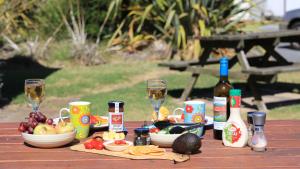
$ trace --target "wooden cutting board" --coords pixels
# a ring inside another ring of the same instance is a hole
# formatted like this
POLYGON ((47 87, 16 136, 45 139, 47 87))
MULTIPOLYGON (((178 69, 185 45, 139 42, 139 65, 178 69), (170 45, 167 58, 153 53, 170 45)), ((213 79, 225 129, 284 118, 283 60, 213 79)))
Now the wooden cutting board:
POLYGON ((189 160, 189 156, 188 155, 184 155, 171 152, 165 152, 164 155, 159 156, 147 155, 141 155, 137 156, 129 154, 127 154, 123 152, 116 152, 105 150, 106 149, 101 150, 89 149, 85 149, 85 148, 83 144, 79 144, 71 147, 70 146, 71 150, 85 152, 98 154, 103 155, 118 157, 126 158, 130 159, 141 160, 153 159, 168 160, 179 162, 183 162, 189 160))

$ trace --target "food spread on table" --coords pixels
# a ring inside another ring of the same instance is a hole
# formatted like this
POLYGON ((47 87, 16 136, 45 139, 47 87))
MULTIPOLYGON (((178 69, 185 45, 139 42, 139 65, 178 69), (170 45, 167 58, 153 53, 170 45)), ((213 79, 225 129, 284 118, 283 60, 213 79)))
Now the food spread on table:
POLYGON ((53 119, 49 118, 46 117, 43 113, 39 112, 31 112, 30 114, 29 112, 29 117, 27 118, 27 122, 21 122, 18 129, 20 132, 25 133, 37 135, 42 135, 61 134, 66 133, 73 132, 75 129, 72 123, 70 122, 66 122, 63 120, 60 121, 56 124, 53 123, 53 119))
POLYGON ((70 102, 68 108, 62 108, 59 112, 59 117, 54 119, 46 117, 44 114, 38 111, 39 105, 43 99, 45 92, 45 84, 43 80, 30 80, 25 83, 26 96, 33 109, 25 121, 20 123, 18 130, 21 132, 25 142, 33 146, 43 148, 53 148, 62 146, 72 142, 75 138, 81 141, 81 142, 71 146, 72 150, 133 159, 160 159, 173 160, 182 162, 190 159, 189 155, 197 154, 201 152, 202 143, 205 138, 205 130, 208 130, 209 125, 213 125, 214 134, 213 137, 228 147, 244 147, 247 145, 254 151, 266 151, 267 142, 264 132, 266 113, 262 112, 251 112, 247 113, 248 128, 242 119, 240 111, 241 105, 241 90, 233 88, 230 84, 228 78, 228 58, 220 58, 220 80, 214 89, 213 108, 213 118, 206 115, 206 103, 198 100, 187 101, 182 103, 183 106, 171 111, 166 106, 161 106, 165 101, 167 93, 167 82, 163 80, 147 80, 147 95, 153 107, 152 120, 150 124, 145 121, 135 128, 129 137, 127 137, 126 123, 124 123, 125 107, 125 102, 120 100, 108 101, 108 107, 107 116, 102 116, 91 113, 90 106, 92 103, 84 101, 76 101, 70 102), (63 117, 61 112, 68 112, 68 116, 63 117), (89 135, 91 131, 95 133, 91 136, 89 135), (36 92, 35 88, 41 90, 36 92))

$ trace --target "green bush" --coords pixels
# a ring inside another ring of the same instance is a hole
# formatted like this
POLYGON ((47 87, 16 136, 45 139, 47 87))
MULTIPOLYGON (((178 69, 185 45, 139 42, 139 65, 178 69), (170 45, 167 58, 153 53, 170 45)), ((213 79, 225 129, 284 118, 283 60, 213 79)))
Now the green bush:
MULTIPOLYGON (((89 37, 96 38, 99 31, 100 26, 103 22, 105 18, 107 10, 111 0, 81 0, 81 5, 83 13, 85 17, 86 25, 86 30, 89 37)), ((110 20, 111 25, 110 23, 107 27, 106 26, 103 32, 103 35, 108 34, 112 34, 110 33, 114 30, 110 26, 114 25, 112 24, 112 20, 110 20)))
MULTIPOLYGON (((73 3, 73 5, 76 9, 75 0, 48 0, 41 4, 35 15, 35 18, 39 24, 40 34, 46 36, 50 36, 53 31, 62 23, 62 18, 61 14, 67 14, 69 11, 69 7, 70 7, 69 3, 73 3)), ((110 0, 80 0, 80 7, 85 19, 86 31, 89 38, 96 38, 99 31, 99 26, 103 23, 106 13, 108 7, 110 3, 110 0)), ((109 24, 104 28, 103 34, 110 34, 114 31, 111 19, 109 24)), ((58 37, 62 39, 66 37, 67 33, 65 27, 60 32, 58 37)), ((77 15, 77 10, 74 10, 75 15, 77 15)))
MULTIPOLYGON (((52 35, 53 31, 63 23, 61 15, 61 13, 67 13, 69 9, 68 0, 47 0, 40 4, 39 7, 35 13, 34 18, 37 24, 38 29, 37 33, 41 36, 45 38, 52 35)), ((67 34, 66 29, 62 27, 56 38, 61 39, 65 38, 67 34)))
POLYGON ((175 44, 176 44, 177 48, 186 48, 188 37, 198 38, 202 36, 206 36, 212 33, 216 33, 220 34, 235 30, 235 24, 239 21, 238 19, 232 20, 231 18, 248 10, 240 8, 242 4, 249 0, 243 0, 240 2, 235 2, 235 0, 176 0, 134 0, 128 1, 116 0, 112 0, 108 11, 107 16, 111 17, 125 13, 128 15, 120 22, 111 39, 109 45, 114 44, 114 41, 120 41, 128 45, 136 46, 135 43, 139 43, 140 40, 150 36, 144 36, 141 39, 141 35, 151 35, 157 38, 162 38, 175 44))
POLYGON ((26 0, 28 1, 20 0, 14 0, 12 1, 8 0, 4 0, 6 1, 1 1, 0 6, 0 34, 2 34, 15 38, 25 37, 29 35, 29 32, 35 29, 36 27, 35 23, 32 19, 35 11, 38 7, 38 4, 42 1, 40 0, 26 0))

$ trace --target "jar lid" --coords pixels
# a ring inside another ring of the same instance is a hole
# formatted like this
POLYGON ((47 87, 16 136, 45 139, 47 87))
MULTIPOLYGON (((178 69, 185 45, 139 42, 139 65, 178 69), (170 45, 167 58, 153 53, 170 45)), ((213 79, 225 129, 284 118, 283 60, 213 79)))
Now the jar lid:
POLYGON ((116 104, 119 104, 119 107, 123 107, 124 106, 124 102, 122 101, 109 101, 108 104, 109 107, 115 107, 116 104))
POLYGON ((257 112, 253 113, 253 121, 254 125, 259 126, 263 126, 265 123, 266 117, 266 113, 264 112, 257 112))
POLYGON ((139 135, 144 134, 148 134, 149 133, 149 129, 147 128, 137 128, 134 130, 135 134, 139 135))
POLYGON ((241 90, 239 89, 230 89, 230 93, 229 91, 230 95, 231 96, 241 96, 241 90))
POLYGON ((248 124, 253 124, 253 114, 256 112, 247 112, 247 120, 248 124))

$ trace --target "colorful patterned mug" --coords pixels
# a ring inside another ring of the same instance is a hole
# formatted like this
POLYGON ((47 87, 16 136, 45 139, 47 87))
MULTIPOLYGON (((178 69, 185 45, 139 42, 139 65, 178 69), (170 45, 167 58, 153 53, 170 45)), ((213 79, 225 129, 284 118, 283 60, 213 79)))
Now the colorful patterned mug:
POLYGON ((89 133, 90 123, 90 102, 80 101, 76 101, 74 102, 70 102, 69 104, 69 108, 62 108, 59 113, 60 113, 60 117, 62 117, 62 113, 63 111, 67 111, 70 115, 70 120, 71 122, 74 126, 77 131, 76 136, 77 139, 80 139, 87 138, 89 133))
POLYGON ((173 112, 173 114, 176 114, 176 111, 180 110, 183 111, 183 115, 184 123, 205 123, 205 102, 201 101, 187 101, 185 102, 184 103, 184 108, 176 108, 173 112))

